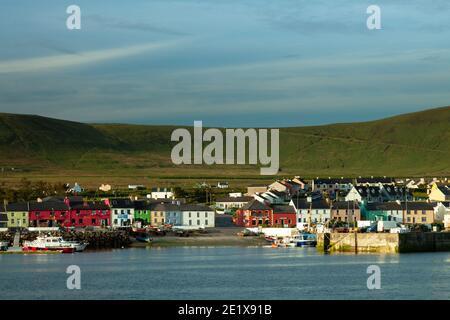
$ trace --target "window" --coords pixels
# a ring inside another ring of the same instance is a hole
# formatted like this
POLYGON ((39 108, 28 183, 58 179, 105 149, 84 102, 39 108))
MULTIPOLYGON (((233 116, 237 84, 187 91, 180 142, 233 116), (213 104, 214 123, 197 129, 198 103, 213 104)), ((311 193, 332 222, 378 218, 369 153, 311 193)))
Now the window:
POLYGON ((92 219, 92 224, 96 224, 96 219, 92 219))
POLYGON ((200 212, 197 212, 197 216, 199 219, 200 216, 200 212))
POLYGON ((205 212, 205 218, 209 217, 208 216, 208 212, 205 212))
POLYGON ((192 225, 192 220, 189 220, 189 225, 192 225))
POLYGON ((23 222, 21 223, 26 224, 26 219, 23 219, 23 222))
POLYGON ((191 218, 191 212, 189 212, 189 218, 191 218))
POLYGON ((83 219, 79 219, 79 224, 82 224, 83 223, 83 219))
POLYGON ((426 214, 426 210, 422 210, 422 214, 425 215, 426 214))
POLYGON ((11 222, 13 225, 15 222, 15 221, 12 217, 11 222))
POLYGON ((426 222, 427 221, 426 217, 422 217, 421 220, 422 222, 426 222))
POLYGON ((197 225, 200 225, 200 220, 197 220, 197 225))
POLYGON ((208 225, 208 220, 205 220, 205 225, 208 225))
POLYGON ((411 222, 411 218, 409 216, 407 219, 407 222, 411 222))

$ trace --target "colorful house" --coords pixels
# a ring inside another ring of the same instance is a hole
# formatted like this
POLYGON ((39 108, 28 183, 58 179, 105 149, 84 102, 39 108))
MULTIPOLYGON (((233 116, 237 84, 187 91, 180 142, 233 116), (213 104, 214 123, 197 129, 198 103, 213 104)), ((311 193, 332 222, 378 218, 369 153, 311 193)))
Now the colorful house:
POLYGON ((120 199, 114 199, 106 200, 106 204, 111 206, 111 225, 113 228, 124 227, 131 227, 134 221, 134 205, 133 201, 127 198, 120 199))
POLYGON ((151 224, 151 205, 146 202, 148 201, 142 200, 137 200, 139 201, 134 201, 134 218, 135 222, 138 222, 142 224, 140 225, 146 225, 151 224))
POLYGON ((64 222, 64 226, 69 227, 106 227, 110 225, 111 221, 111 210, 109 206, 104 202, 87 201, 82 203, 76 203, 70 206, 70 214, 68 219, 64 222))
POLYGON ((273 224, 273 211, 271 207, 255 199, 254 199, 236 211, 236 217, 235 224, 242 227, 256 227, 264 225, 269 226, 273 224))
POLYGON ((302 230, 310 226, 319 224, 323 224, 327 222, 331 219, 331 205, 322 199, 314 199, 310 198, 304 199, 297 199, 293 198, 289 204, 294 207, 296 211, 297 219, 297 228, 302 230))
POLYGON ((29 210, 28 203, 24 202, 20 203, 12 203, 7 205, 6 207, 7 219, 8 219, 7 226, 9 228, 27 228, 29 225, 29 210))
POLYGON ((187 227, 195 226, 196 227, 200 227, 211 228, 215 226, 215 213, 213 209, 205 205, 197 204, 180 204, 181 218, 181 225, 187 227))
POLYGON ((6 211, 5 213, 4 209, 0 208, 0 228, 7 228, 8 219, 7 216, 6 211))
POLYGON ((437 201, 441 202, 450 201, 450 187, 446 185, 438 185, 437 183, 433 183, 429 194, 429 199, 432 201, 437 201))
POLYGON ((331 212, 331 219, 338 221, 353 223, 357 221, 361 220, 361 211, 358 202, 354 201, 337 201, 332 203, 331 212))
POLYGON ((296 227, 296 212, 294 207, 289 205, 274 205, 272 206, 273 212, 273 222, 271 226, 274 227, 287 227, 292 228, 296 227))
POLYGON ((151 226, 161 226, 166 224, 177 225, 181 225, 182 222, 180 206, 178 204, 166 203, 156 203, 151 205, 151 226))
POLYGON ((29 227, 58 227, 63 226, 65 221, 69 218, 69 207, 66 203, 62 202, 54 201, 46 201, 42 202, 29 202, 29 227))

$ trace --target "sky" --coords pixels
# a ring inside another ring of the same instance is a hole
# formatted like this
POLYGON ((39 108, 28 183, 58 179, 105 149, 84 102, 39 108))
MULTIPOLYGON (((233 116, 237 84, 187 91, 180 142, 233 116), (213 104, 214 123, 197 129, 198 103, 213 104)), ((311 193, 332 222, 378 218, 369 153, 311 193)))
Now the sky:
POLYGON ((0 112, 34 114, 69 120, 93 123, 119 123, 193 125, 193 120, 202 120, 204 126, 232 127, 283 127, 372 120, 403 113, 450 105, 450 0, 444 0, 328 0, 95 0, 39 0, 1 0, 0 8, 0 112), (81 30, 68 30, 66 26, 66 8, 73 3, 81 8, 81 30), (366 25, 367 7, 374 4, 381 8, 381 30, 369 30, 366 25))

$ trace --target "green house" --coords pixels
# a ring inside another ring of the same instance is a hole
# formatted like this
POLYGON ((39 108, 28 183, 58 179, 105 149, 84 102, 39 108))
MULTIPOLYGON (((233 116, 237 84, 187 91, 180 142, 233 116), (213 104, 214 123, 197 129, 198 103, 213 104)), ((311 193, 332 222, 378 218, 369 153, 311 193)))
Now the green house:
POLYGON ((376 221, 401 221, 403 212, 401 204, 395 202, 373 203, 366 203, 362 202, 361 205, 361 215, 363 220, 376 221))
POLYGON ((134 201, 134 208, 135 206, 134 215, 134 221, 136 222, 140 222, 143 224, 141 225, 146 225, 151 224, 151 206, 145 200, 142 200, 138 201, 134 201))
POLYGON ((8 204, 6 207, 7 221, 7 227, 10 228, 18 228, 16 227, 27 228, 29 225, 29 213, 28 215, 29 210, 28 203, 22 202, 24 203, 14 203, 8 204))

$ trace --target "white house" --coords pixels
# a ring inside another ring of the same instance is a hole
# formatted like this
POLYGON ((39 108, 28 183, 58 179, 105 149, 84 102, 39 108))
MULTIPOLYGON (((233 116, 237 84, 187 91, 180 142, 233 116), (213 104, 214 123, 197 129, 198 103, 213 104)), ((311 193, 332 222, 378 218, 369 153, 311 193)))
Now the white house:
POLYGON ((297 200, 292 198, 290 205, 294 207, 296 211, 297 223, 297 227, 300 231, 304 229, 311 225, 323 224, 327 222, 331 219, 331 207, 325 200, 321 199, 316 200, 306 199, 308 200, 302 199, 297 200))
POLYGON ((254 199, 253 197, 247 196, 228 196, 230 197, 225 197, 216 199, 216 208, 225 210, 227 209, 242 208, 245 204, 254 199))
POLYGON ((438 202, 434 208, 435 220, 436 221, 440 222, 444 221, 445 223, 445 216, 450 215, 450 202, 438 202))
POLYGON ((215 213, 213 209, 209 207, 204 205, 194 204, 180 204, 180 210, 182 214, 182 220, 181 225, 187 227, 206 227, 211 228, 215 226, 215 213))
POLYGON ((370 202, 383 202, 384 198, 382 191, 382 187, 376 186, 353 186, 350 190, 345 197, 345 201, 354 201, 363 202, 361 201, 370 202))
POLYGON ((170 199, 174 198, 173 189, 171 188, 152 188, 152 191, 150 195, 147 195, 147 198, 158 199, 170 199))
POLYGON ((122 227, 128 227, 132 225, 134 221, 134 204, 132 200, 127 198, 123 199, 110 199, 108 203, 111 208, 111 224, 113 228, 122 227))

